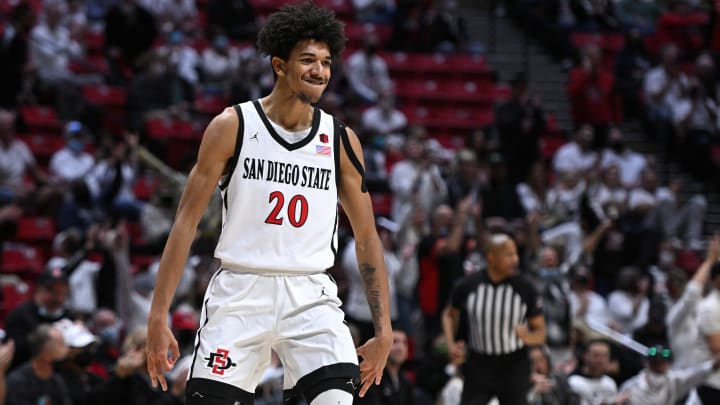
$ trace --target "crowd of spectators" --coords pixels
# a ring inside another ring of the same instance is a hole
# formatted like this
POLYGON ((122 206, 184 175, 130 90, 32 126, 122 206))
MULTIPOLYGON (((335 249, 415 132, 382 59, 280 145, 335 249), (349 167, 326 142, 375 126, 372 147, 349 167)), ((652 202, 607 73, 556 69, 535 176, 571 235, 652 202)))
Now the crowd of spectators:
MULTIPOLYGON (((510 97, 495 104, 493 124, 462 132, 464 144, 451 149, 405 113, 385 56, 387 51, 458 53, 478 53, 483 48, 470 37, 456 1, 352 0, 344 18, 390 29, 389 37, 377 29, 349 46, 344 59, 333 63, 333 79, 319 106, 354 127, 363 142, 368 187, 375 200, 378 226, 389 274, 393 320, 397 329, 383 385, 371 391, 359 404, 459 404, 463 358, 451 355, 441 327, 441 314, 457 280, 484 269, 488 235, 505 232, 518 244, 519 270, 532 280, 544 302, 547 346, 531 348, 531 404, 558 404, 636 401, 648 392, 677 400, 699 387, 692 397, 717 398, 719 338, 720 239, 706 239, 703 220, 707 201, 701 194, 685 198, 680 180, 660 181, 659 170, 671 153, 658 160, 629 148, 620 124, 638 118, 696 177, 718 183, 710 145, 717 142, 718 106, 713 42, 698 47, 696 34, 682 18, 699 19, 697 6, 676 0, 667 8, 658 2, 616 1, 502 2, 509 15, 544 28, 537 37, 553 55, 568 63, 568 90, 575 125, 565 144, 548 157, 540 146, 552 125, 539 97, 529 92, 527 73, 513 75, 510 97), (578 48, 563 38, 576 31, 626 32, 624 46, 609 66, 605 50, 593 43, 578 48), (649 357, 631 350, 627 338, 653 349, 649 357)), ((126 403, 181 404, 204 291, 218 264, 212 257, 217 221, 203 221, 169 318, 183 354, 169 375, 169 393, 151 389, 145 370, 145 325, 159 260, 179 196, 178 180, 192 165, 195 144, 156 135, 154 123, 189 122, 200 128, 226 104, 262 97, 273 85, 272 71, 251 45, 264 13, 249 0, 46 0, 24 1, 0 14, 0 75, 8 82, 0 87, 0 239, 3 261, 13 252, 42 258, 42 263, 15 273, 1 261, 3 293, 3 323, 6 343, 0 345, 0 395, 5 387, 7 405, 48 401, 60 404, 126 403), (57 124, 40 130, 54 132, 58 148, 41 155, 27 145, 36 132, 24 109, 38 104, 57 114, 57 124), (126 106, 100 105, 87 98, 86 89, 106 85, 125 89, 126 106), (29 241, 20 237, 28 219, 49 218, 54 225, 50 234, 29 241), (24 295, 17 303, 9 293, 24 295), (99 47, 89 39, 101 37, 99 47)), ((342 223, 335 275, 349 323, 359 343, 373 335, 371 319, 359 281, 350 229, 342 223)), ((270 405, 282 402, 282 366, 275 357, 257 392, 256 402, 270 405)))

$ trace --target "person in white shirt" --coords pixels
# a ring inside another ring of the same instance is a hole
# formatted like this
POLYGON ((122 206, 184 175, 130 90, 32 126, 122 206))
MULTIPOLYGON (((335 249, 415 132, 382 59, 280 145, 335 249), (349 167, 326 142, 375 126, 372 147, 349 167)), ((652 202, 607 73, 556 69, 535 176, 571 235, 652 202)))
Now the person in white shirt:
POLYGON ((600 340, 594 340, 587 343, 586 349, 583 356, 583 366, 578 374, 571 375, 568 379, 568 383, 572 391, 579 397, 580 401, 578 405, 592 405, 611 404, 616 403, 616 397, 618 393, 617 386, 614 380, 605 374, 610 365, 610 347, 607 342, 600 340))
MULTIPOLYGON (((720 262, 716 261, 712 267, 710 281, 712 288, 710 292, 701 302, 698 309, 698 323, 700 327, 700 334, 702 339, 701 346, 704 350, 706 358, 712 358, 720 356, 720 262)), ((698 395, 704 404, 716 404, 720 403, 720 371, 715 371, 704 383, 697 388, 698 395)))
POLYGON ((591 324, 596 323, 602 325, 608 325, 609 316, 605 299, 590 288, 592 277, 591 271, 585 265, 575 265, 569 272, 571 276, 570 284, 571 290, 569 297, 572 315, 576 322, 591 324))
POLYGON ((601 175, 601 182, 595 184, 588 190, 589 204, 599 221, 604 221, 617 219, 627 208, 628 190, 622 186, 620 175, 620 168, 616 165, 611 165, 604 169, 601 175))
POLYGON ((229 91, 233 76, 238 69, 240 64, 240 54, 237 48, 231 45, 227 36, 223 35, 218 35, 213 38, 211 46, 202 51, 200 63, 200 69, 202 73, 202 81, 207 90, 224 92, 229 91))
POLYGON ((170 32, 175 29, 186 31, 192 28, 193 21, 196 21, 197 11, 195 0, 143 0, 139 3, 152 14, 157 18, 158 26, 163 32, 170 32))
POLYGON ((618 167, 620 171, 620 176, 623 186, 628 187, 633 187, 639 184, 642 170, 647 167, 647 161, 644 156, 631 150, 624 141, 624 136, 619 128, 614 127, 610 129, 608 136, 608 147, 603 150, 601 162, 602 169, 606 169, 614 165, 618 167))
POLYGON ((688 392, 720 366, 720 358, 710 360, 684 368, 677 368, 671 369, 672 354, 671 350, 663 346, 652 346, 648 349, 647 366, 637 375, 629 379, 622 385, 620 390, 622 397, 626 399, 624 405, 660 405, 673 404, 682 399, 688 392))
POLYGON ((168 43, 158 50, 159 54, 167 60, 171 70, 175 70, 179 77, 193 85, 197 85, 199 81, 198 69, 200 58, 196 50, 187 44, 184 34, 180 31, 174 31, 168 35, 168 43))
POLYGON ((692 278, 680 293, 680 297, 673 283, 669 283, 668 289, 671 301, 666 317, 669 345, 675 356, 673 367, 684 368, 708 359, 704 344, 699 344, 703 339, 700 333, 700 327, 698 317, 698 307, 702 298, 704 288, 709 278, 711 268, 720 258, 720 235, 709 239, 706 257, 702 264, 695 272, 692 278))
MULTIPOLYGON (((356 246, 353 238, 346 246, 342 256, 342 268, 347 279, 348 291, 344 308, 347 320, 358 328, 361 341, 365 341, 374 334, 371 311, 364 293, 355 250, 356 246)), ((392 321, 396 323, 398 315, 397 294, 397 285, 400 281, 402 264, 393 249, 392 235, 399 231, 399 227, 395 222, 383 217, 378 217, 376 224, 383 247, 384 260, 388 271, 388 282, 390 297, 390 312, 392 321)))
POLYGON ((633 267, 626 267, 621 270, 616 284, 618 289, 612 292, 608 297, 608 307, 611 320, 617 328, 619 332, 631 337, 634 331, 646 324, 648 319, 649 301, 647 297, 647 291, 649 287, 649 281, 647 277, 642 275, 639 270, 633 267))
POLYGON ((670 44, 663 49, 661 55, 661 64, 651 69, 646 75, 644 79, 644 93, 646 97, 646 106, 648 107, 651 119, 660 120, 669 123, 672 118, 672 106, 678 102, 688 84, 688 78, 680 69, 678 58, 679 51, 675 45, 670 44))
POLYGON ((659 187, 657 173, 649 167, 642 171, 640 186, 631 190, 628 197, 628 208, 644 217, 644 228, 649 229, 654 229, 662 232, 662 236, 668 239, 674 238, 678 243, 685 242, 689 248, 699 250, 703 244, 701 240, 704 218, 707 204, 705 196, 696 193, 685 204, 680 205, 677 196, 682 186, 681 182, 677 180, 673 181, 669 187, 659 187))
POLYGON ((40 23, 33 29, 30 35, 29 48, 30 63, 35 67, 41 80, 53 83, 58 81, 70 79, 73 75, 69 68, 70 59, 80 58, 83 54, 83 49, 79 42, 72 37, 68 28, 62 25, 62 20, 66 10, 66 6, 63 0, 50 0, 44 2, 44 13, 40 23))
POLYGON ((383 135, 398 138, 404 138, 402 132, 408 126, 408 120, 404 113, 399 110, 395 107, 395 95, 390 89, 386 89, 382 93, 377 105, 365 110, 362 115, 362 127, 379 135, 383 135))
POLYGON ((377 55, 377 50, 379 39, 374 35, 370 34, 364 39, 363 48, 351 54, 346 63, 347 75, 351 88, 364 103, 377 103, 383 91, 391 87, 391 81, 389 76, 387 64, 381 57, 377 55))
MULTIPOLYGON (((87 140, 84 126, 78 121, 71 121, 66 124, 64 130, 64 135, 67 141, 65 147, 59 150, 52 156, 49 164, 49 168, 51 176, 62 183, 68 183, 74 180, 85 178, 92 170, 95 165, 95 158, 90 154, 85 151, 87 140)), ((92 191, 97 191, 92 182, 87 182, 92 191)))
POLYGON ((553 168, 558 174, 568 172, 576 172, 583 175, 596 166, 598 157, 597 153, 591 150, 591 146, 594 138, 594 131, 591 125, 586 124, 579 127, 575 134, 574 140, 565 144, 558 149, 553 159, 553 168))
POLYGON ((30 190, 26 190, 23 184, 23 178, 25 174, 31 174, 34 178, 38 178, 39 174, 37 169, 35 157, 25 143, 15 138, 14 127, 16 115, 12 112, 0 109, 0 202, 8 202, 24 194, 30 190))
POLYGON ((402 225, 408 217, 414 205, 420 205, 427 213, 432 212, 437 205, 444 200, 447 193, 447 186, 445 181, 442 177, 438 165, 431 160, 427 145, 423 139, 413 137, 408 139, 405 144, 405 159, 395 164, 392 169, 389 178, 389 186, 394 194, 391 212, 392 220, 402 225))

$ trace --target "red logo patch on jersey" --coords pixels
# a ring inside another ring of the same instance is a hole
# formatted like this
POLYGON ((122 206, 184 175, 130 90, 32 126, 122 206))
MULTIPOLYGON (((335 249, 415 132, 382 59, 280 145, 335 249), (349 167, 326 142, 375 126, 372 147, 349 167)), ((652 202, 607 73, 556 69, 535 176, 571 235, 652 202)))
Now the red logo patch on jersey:
POLYGON ((316 145, 316 154, 326 156, 330 156, 331 154, 331 147, 328 146, 316 145))
POLYGON ((327 134, 321 134, 320 136, 319 134, 320 141, 323 143, 327 143, 329 142, 329 138, 327 134))
POLYGON ((231 367, 237 366, 235 362, 234 364, 231 359, 228 355, 229 351, 225 349, 221 349, 217 348, 215 352, 211 352, 209 357, 203 358, 208 361, 206 365, 208 368, 212 368, 212 373, 218 375, 224 375, 225 370, 227 370, 231 367))

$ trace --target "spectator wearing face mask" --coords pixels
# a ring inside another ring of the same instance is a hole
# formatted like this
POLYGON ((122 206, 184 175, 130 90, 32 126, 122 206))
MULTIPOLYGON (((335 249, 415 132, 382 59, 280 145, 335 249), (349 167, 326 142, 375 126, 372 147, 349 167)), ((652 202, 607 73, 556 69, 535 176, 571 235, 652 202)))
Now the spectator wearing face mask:
POLYGON ((539 295, 542 299, 547 332, 546 341, 554 361, 565 360, 570 353, 572 318, 570 299, 570 288, 565 275, 564 265, 560 262, 558 250, 552 246, 545 246, 540 249, 539 258, 532 274, 533 283, 539 295))
POLYGON ((647 367, 634 377, 626 381, 620 389, 621 395, 627 398, 626 405, 657 405, 672 404, 679 400, 704 379, 720 367, 720 358, 709 360, 683 369, 671 369, 672 363, 672 352, 664 346, 651 346, 648 350, 647 367))
POLYGON ((608 148, 603 149, 601 160, 601 168, 605 170, 613 166, 617 166, 619 170, 620 179, 623 185, 628 188, 637 186, 640 182, 641 174, 643 170, 647 167, 647 161, 644 156, 630 149, 625 142, 623 134, 619 128, 614 127, 609 130, 608 139, 608 148))
POLYGON ((69 182, 86 177, 95 165, 95 158, 90 154, 85 151, 87 140, 85 129, 82 123, 78 121, 72 121, 67 123, 64 130, 64 134, 66 141, 66 145, 52 155, 49 165, 51 175, 57 180, 61 182, 69 182))
POLYGON ((115 312, 106 308, 101 308, 94 314, 91 324, 91 330, 94 335, 98 337, 98 345, 96 355, 97 361, 105 371, 112 369, 120 354, 120 347, 123 331, 122 324, 115 312))
MULTIPOLYGON (((14 309, 8 316, 6 322, 6 330, 8 338, 14 340, 16 348, 12 369, 28 360, 35 353, 29 335, 44 323, 52 323, 64 318, 69 318, 69 312, 66 308, 69 294, 69 283, 66 275, 61 268, 47 268, 40 277, 32 300, 25 302, 14 309)), ((45 334, 50 333, 45 330, 45 334)), ((42 348, 34 348, 38 350, 42 348)))
POLYGON ((218 92, 224 93, 229 91, 230 86, 234 73, 238 70, 240 62, 240 54, 237 48, 231 45, 228 37, 224 35, 216 35, 212 41, 212 46, 205 49, 202 53, 199 66, 202 74, 202 81, 205 87, 205 91, 213 93, 218 92))

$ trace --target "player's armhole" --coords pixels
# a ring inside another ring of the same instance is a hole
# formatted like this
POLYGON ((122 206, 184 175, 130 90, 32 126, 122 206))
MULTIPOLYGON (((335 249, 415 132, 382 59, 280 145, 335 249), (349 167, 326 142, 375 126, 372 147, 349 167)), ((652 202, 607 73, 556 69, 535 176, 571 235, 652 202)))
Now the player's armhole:
POLYGON ((336 151, 338 151, 335 162, 337 175, 336 180, 339 190, 341 182, 340 168, 341 152, 337 146, 339 137, 342 142, 342 146, 346 153, 351 163, 361 176, 361 190, 364 194, 368 192, 365 179, 365 171, 361 163, 352 146, 344 123, 333 117, 335 128, 335 135, 336 151))
POLYGON ((224 191, 228 186, 233 174, 239 160, 243 140, 244 128, 244 122, 242 110, 239 104, 232 105, 237 113, 238 121, 238 127, 236 135, 236 141, 233 156, 228 160, 223 178, 219 186, 220 190, 224 191))

